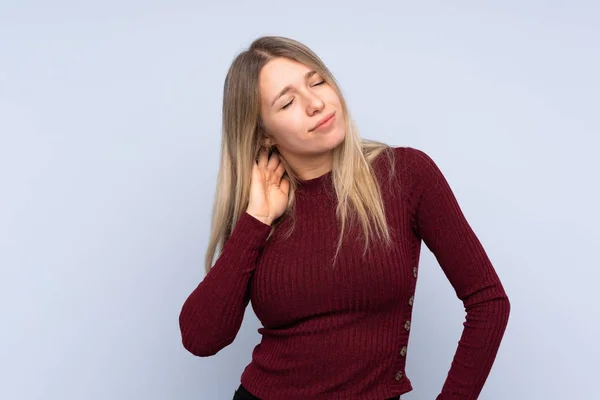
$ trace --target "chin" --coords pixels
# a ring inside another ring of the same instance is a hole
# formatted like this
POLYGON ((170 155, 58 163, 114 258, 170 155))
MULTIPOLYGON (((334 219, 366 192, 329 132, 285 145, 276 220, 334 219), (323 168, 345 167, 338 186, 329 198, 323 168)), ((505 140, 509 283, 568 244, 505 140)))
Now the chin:
POLYGON ((345 133, 343 129, 342 128, 338 128, 334 131, 330 133, 332 133, 330 136, 329 140, 330 144, 334 147, 331 148, 335 148, 341 144, 342 144, 345 138, 345 133))

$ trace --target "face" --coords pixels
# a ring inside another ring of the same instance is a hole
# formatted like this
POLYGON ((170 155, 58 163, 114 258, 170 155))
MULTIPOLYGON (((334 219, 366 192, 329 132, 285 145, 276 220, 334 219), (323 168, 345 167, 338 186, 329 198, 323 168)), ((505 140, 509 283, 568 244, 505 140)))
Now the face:
POLYGON ((302 171, 324 169, 331 168, 331 151, 343 141, 345 134, 345 122, 341 102, 335 90, 314 70, 298 62, 285 58, 276 58, 271 60, 262 68, 259 78, 261 101, 261 119, 271 144, 275 145, 281 155, 300 175, 302 171))

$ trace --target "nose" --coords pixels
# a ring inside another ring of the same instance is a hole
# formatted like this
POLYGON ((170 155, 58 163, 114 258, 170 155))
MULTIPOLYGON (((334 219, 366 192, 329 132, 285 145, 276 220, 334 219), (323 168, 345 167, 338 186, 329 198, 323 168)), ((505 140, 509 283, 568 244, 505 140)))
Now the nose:
POLYGON ((310 94, 307 100, 307 113, 312 116, 313 115, 317 112, 321 111, 324 107, 325 105, 322 99, 314 94, 310 94))

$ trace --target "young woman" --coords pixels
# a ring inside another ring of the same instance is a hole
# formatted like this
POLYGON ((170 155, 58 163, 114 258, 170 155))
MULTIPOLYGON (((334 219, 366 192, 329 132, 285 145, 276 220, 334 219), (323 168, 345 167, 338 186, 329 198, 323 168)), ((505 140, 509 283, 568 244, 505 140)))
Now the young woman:
POLYGON ((360 138, 335 79, 317 55, 300 42, 280 37, 261 37, 235 58, 225 79, 221 159, 210 240, 205 262, 206 276, 185 301, 179 317, 183 346, 194 355, 208 357, 232 343, 238 332, 249 300, 263 327, 258 330, 262 337, 241 377, 234 399, 302 400, 321 399, 381 400, 396 399, 413 389, 405 369, 421 242, 431 250, 467 310, 464 330, 446 380, 437 399, 477 399, 492 366, 509 318, 509 301, 494 268, 462 212, 449 185, 434 161, 423 151, 409 147, 394 147, 360 138))

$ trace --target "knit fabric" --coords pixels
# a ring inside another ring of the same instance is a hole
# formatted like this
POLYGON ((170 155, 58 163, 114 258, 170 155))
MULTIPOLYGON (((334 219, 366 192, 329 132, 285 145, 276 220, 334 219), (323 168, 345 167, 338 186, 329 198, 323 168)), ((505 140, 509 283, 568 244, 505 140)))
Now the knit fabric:
POLYGON ((434 161, 423 151, 409 147, 395 147, 393 165, 388 164, 388 157, 381 155, 372 163, 380 188, 394 245, 389 247, 373 242, 368 253, 363 256, 364 240, 360 225, 349 226, 335 266, 331 266, 340 231, 335 212, 336 201, 330 172, 317 178, 303 181, 297 190, 294 213, 283 216, 274 234, 269 238, 270 227, 246 213, 241 216, 213 267, 184 303, 179 319, 183 345, 192 354, 202 357, 212 356, 232 342, 238 333, 249 301, 261 324, 261 342, 254 348, 251 361, 242 373, 241 382, 252 394, 262 399, 277 400, 335 399, 380 400, 403 394, 413 390, 406 367, 411 320, 422 241, 432 252, 466 310, 463 333, 437 400, 468 400, 477 398, 489 374, 508 322, 510 303, 494 268, 481 244, 466 219, 447 181, 434 161), (284 236, 291 223, 294 228, 290 237, 284 236))

